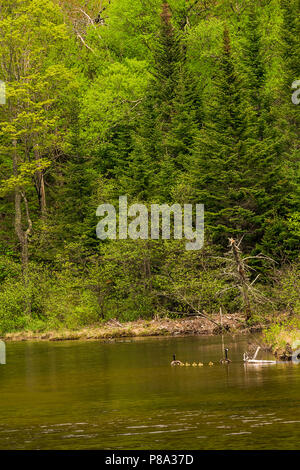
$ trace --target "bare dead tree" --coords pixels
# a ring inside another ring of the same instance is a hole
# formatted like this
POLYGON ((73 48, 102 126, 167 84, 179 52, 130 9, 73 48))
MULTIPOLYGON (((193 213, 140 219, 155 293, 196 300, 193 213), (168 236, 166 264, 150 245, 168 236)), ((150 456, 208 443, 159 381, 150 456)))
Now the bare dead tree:
POLYGON ((250 301, 248 293, 249 280, 247 276, 243 259, 240 255, 240 251, 239 247, 234 239, 230 238, 229 240, 236 268, 236 270, 239 280, 239 286, 242 296, 244 306, 246 313, 246 318, 248 321, 251 317, 251 310, 250 301))
POLYGON ((63 9, 66 13, 72 25, 74 33, 84 47, 89 50, 92 54, 97 55, 97 54, 93 47, 87 42, 86 34, 89 27, 93 27, 100 40, 102 39, 100 33, 102 26, 107 26, 106 21, 108 17, 103 15, 104 11, 110 6, 111 0, 106 1, 106 5, 102 6, 102 0, 99 7, 99 2, 80 2, 80 0, 74 0, 71 2, 60 2, 63 9))
POLYGON ((235 285, 224 290, 234 289, 238 289, 241 295, 243 308, 245 310, 247 322, 252 318, 252 300, 253 300, 259 303, 264 303, 266 302, 271 303, 270 299, 268 299, 260 292, 254 288, 254 284, 258 280, 259 276, 258 274, 251 283, 250 276, 250 271, 253 270, 246 262, 251 259, 259 259, 275 263, 274 260, 265 255, 261 254, 257 255, 244 257, 240 248, 242 239, 238 241, 232 238, 229 238, 230 251, 227 256, 223 258, 227 265, 223 274, 235 280, 235 285))
POLYGON ((105 26, 106 26, 105 19, 107 18, 102 16, 103 13, 111 3, 111 0, 109 0, 108 3, 108 4, 101 8, 97 16, 94 21, 99 24, 105 26))

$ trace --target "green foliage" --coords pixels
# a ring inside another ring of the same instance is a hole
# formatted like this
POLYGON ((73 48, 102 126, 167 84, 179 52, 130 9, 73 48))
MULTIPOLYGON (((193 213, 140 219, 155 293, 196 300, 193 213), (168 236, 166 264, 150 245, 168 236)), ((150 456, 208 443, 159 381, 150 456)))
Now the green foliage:
POLYGON ((274 298, 277 303, 278 310, 287 310, 290 314, 300 315, 300 300, 299 296, 300 288, 300 266, 299 261, 293 265, 286 268, 276 273, 274 286, 273 289, 273 294, 274 298))
POLYGON ((44 311, 44 302, 46 295, 45 276, 41 268, 31 265, 31 273, 30 278, 25 284, 19 265, 8 260, 4 264, 0 266, 1 285, 0 290, 0 334, 10 331, 16 331, 22 329, 32 328, 33 321, 37 323, 40 319, 44 311), (32 315, 26 314, 26 306, 29 299, 31 305, 32 315))
MULTIPOLYGON (((263 332, 264 339, 267 344, 271 347, 274 352, 279 350, 283 351, 286 347, 288 345, 293 348, 293 344, 299 345, 300 337, 300 318, 295 318, 291 320, 287 320, 283 322, 277 322, 263 332)), ((298 348, 298 346, 295 346, 294 349, 298 348)))
POLYGON ((291 103, 291 83, 299 78, 299 0, 241 1, 132 0, 104 1, 61 0, 0 0, 0 79, 6 82, 7 105, 0 105, 0 326, 2 332, 25 328, 45 329, 66 326, 72 329, 112 318, 128 320, 159 315, 179 316, 205 310, 209 314, 218 311, 221 305, 228 313, 242 309, 234 281, 223 276, 224 264, 220 259, 230 237, 242 238, 245 257, 262 252, 275 260, 277 268, 276 275, 259 260, 252 263, 262 274, 258 288, 271 301, 265 309, 254 301, 255 314, 272 309, 299 314, 299 274, 297 260, 300 240, 299 219, 299 108, 291 103), (99 241, 96 237, 96 207, 102 203, 118 204, 118 196, 127 194, 130 203, 199 203, 205 203, 205 247, 198 252, 185 251, 184 242, 143 240, 99 241))

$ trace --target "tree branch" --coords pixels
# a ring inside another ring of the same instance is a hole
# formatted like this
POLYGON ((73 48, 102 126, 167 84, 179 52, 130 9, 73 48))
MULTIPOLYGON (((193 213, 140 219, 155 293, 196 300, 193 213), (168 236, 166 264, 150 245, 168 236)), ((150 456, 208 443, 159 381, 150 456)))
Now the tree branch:
POLYGON ((81 35, 77 32, 76 33, 77 37, 80 39, 84 46, 88 49, 94 54, 96 55, 95 51, 86 43, 81 35))

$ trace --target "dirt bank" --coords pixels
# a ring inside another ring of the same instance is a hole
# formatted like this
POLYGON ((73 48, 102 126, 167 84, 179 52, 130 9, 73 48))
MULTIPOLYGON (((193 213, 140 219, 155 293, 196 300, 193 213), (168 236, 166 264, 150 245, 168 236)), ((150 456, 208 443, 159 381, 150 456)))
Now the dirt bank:
MULTIPOLYGON (((198 317, 190 319, 168 319, 168 318, 156 320, 139 320, 134 322, 120 323, 116 320, 112 320, 78 330, 39 331, 35 332, 31 331, 24 331, 6 334, 1 338, 7 341, 46 340, 51 341, 74 340, 101 340, 126 337, 166 336, 173 336, 219 334, 220 330, 215 324, 204 318, 198 317)), ((242 314, 223 315, 223 326, 230 332, 240 332, 252 330, 245 325, 245 320, 242 314)), ((219 323, 220 319, 218 315, 211 317, 215 322, 219 323)), ((253 329, 260 329, 260 326, 253 329)))

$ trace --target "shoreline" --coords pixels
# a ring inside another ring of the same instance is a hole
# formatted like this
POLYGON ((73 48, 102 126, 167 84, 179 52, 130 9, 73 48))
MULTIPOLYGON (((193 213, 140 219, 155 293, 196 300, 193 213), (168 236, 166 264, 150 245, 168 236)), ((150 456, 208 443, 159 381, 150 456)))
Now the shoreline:
MULTIPOLYGON (((83 340, 87 341, 92 340, 111 340, 119 338, 171 336, 186 336, 209 335, 216 335, 221 334, 222 330, 210 321, 202 317, 196 317, 191 319, 176 319, 164 318, 156 320, 139 320, 131 322, 121 323, 114 319, 109 321, 75 330, 64 328, 64 329, 44 331, 19 331, 5 334, 0 336, 0 339, 8 342, 29 341, 66 341, 83 340)), ((228 333, 248 333, 261 331, 265 326, 260 324, 251 326, 247 325, 242 314, 223 315, 223 325, 228 333)), ((210 316, 214 321, 219 323, 219 315, 210 316)))

